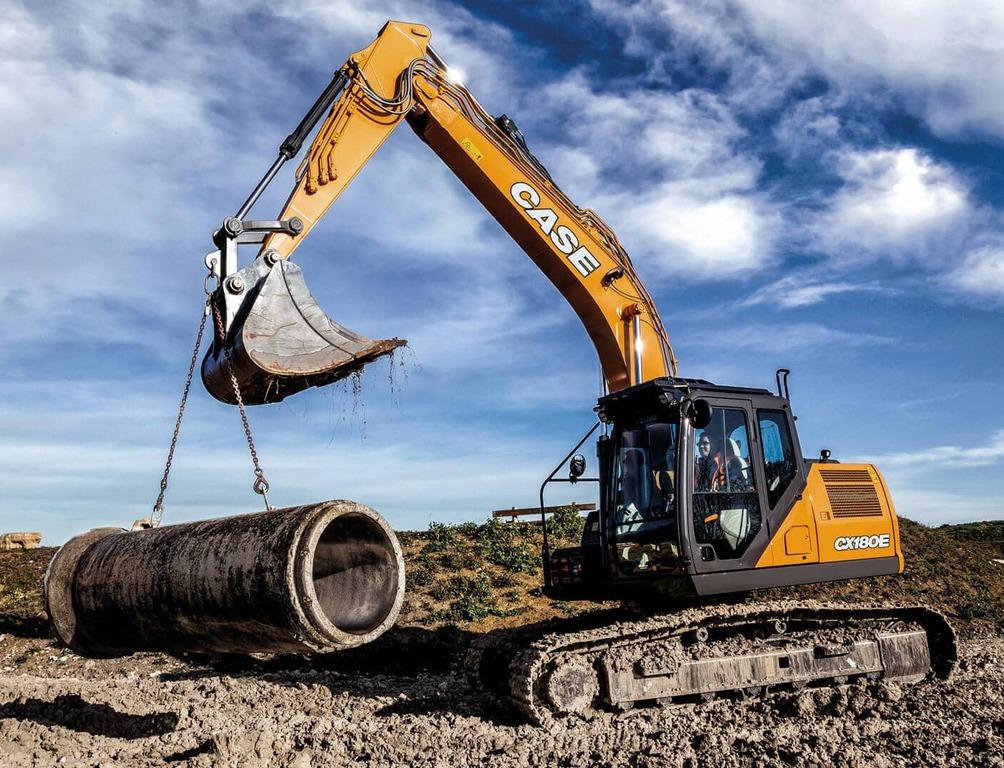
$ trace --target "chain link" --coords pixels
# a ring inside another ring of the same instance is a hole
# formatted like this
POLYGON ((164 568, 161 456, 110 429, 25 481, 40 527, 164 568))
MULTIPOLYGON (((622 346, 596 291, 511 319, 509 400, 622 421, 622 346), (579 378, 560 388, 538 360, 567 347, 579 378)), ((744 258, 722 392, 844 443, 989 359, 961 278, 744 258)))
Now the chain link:
MULTIPOLYGON (((209 298, 206 302, 196 337, 174 428, 158 496, 148 519, 152 527, 158 526, 163 518, 164 510, 163 504, 186 406, 208 317, 212 310, 221 341, 226 337, 221 313, 217 305, 209 298)), ((261 466, 252 434, 239 384, 234 373, 229 351, 224 344, 223 349, 225 367, 231 381, 239 410, 246 439, 254 468, 255 479, 252 485, 253 491, 263 497, 266 509, 273 509, 268 498, 270 487, 261 466)))
MULTIPOLYGON (((260 464, 252 434, 239 384, 234 372, 229 350, 224 343, 223 348, 224 364, 231 381, 241 418, 246 439, 254 468, 255 479, 252 485, 254 492, 262 496, 267 510, 272 509, 267 495, 270 487, 260 464)), ((219 307, 216 303, 210 302, 215 317, 217 330, 221 341, 225 338, 225 330, 221 313, 219 307)))
POLYGON ((200 349, 209 311, 209 301, 207 300, 200 323, 185 382, 163 475, 160 484, 160 490, 149 519, 152 526, 155 527, 160 524, 164 512, 163 505, 181 426, 200 349))

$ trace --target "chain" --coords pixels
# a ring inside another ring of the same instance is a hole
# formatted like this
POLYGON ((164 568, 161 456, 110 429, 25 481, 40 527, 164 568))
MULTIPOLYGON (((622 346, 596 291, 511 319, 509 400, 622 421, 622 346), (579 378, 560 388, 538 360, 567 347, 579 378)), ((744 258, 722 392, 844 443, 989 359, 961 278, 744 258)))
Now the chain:
MULTIPOLYGON (((229 350, 224 343, 223 348, 224 364, 231 381, 241 418, 246 439, 254 468, 255 479, 252 486, 254 492, 262 496, 267 510, 272 510, 267 494, 270 488, 260 464, 252 434, 239 384, 234 372, 229 350)), ((221 341, 225 338, 225 330, 221 313, 217 304, 210 302, 215 316, 216 325, 221 341)))
POLYGON ((204 332, 209 311, 209 303, 208 299, 201 319, 185 382, 163 475, 160 484, 160 490, 149 519, 152 526, 155 527, 160 524, 164 512, 163 505, 181 426, 204 332))

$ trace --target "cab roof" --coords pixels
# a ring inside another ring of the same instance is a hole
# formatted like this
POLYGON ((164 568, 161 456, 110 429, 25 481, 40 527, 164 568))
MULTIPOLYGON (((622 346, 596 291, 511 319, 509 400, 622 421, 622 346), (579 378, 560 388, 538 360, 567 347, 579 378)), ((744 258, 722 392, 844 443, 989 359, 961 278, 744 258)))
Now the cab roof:
POLYGON ((768 398, 779 404, 788 402, 767 389, 719 385, 704 379, 661 377, 606 395, 598 400, 597 410, 611 417, 624 416, 664 408, 687 397, 741 396, 761 398, 768 398))

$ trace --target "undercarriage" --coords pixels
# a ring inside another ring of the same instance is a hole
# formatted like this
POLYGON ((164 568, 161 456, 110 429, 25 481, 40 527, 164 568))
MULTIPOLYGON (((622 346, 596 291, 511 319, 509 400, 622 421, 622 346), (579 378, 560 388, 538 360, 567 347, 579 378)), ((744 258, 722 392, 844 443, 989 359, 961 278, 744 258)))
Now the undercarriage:
POLYGON ((944 616, 926 607, 849 607, 845 605, 773 602, 709 606, 605 624, 594 619, 539 625, 515 632, 488 634, 474 644, 466 662, 473 683, 509 699, 513 707, 534 723, 542 724, 555 717, 587 716, 602 711, 625 711, 637 705, 666 705, 712 699, 718 696, 756 697, 777 690, 843 684, 860 677, 910 683, 929 677, 949 678, 956 660, 956 636, 944 616))

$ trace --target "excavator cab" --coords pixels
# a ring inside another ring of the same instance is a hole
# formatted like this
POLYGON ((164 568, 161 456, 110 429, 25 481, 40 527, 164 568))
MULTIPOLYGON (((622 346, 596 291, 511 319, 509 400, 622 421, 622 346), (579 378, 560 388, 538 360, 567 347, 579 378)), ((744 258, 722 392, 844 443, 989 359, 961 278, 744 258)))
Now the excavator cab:
POLYGON ((825 457, 811 462, 802 458, 787 392, 716 385, 699 379, 660 378, 602 397, 597 409, 610 431, 598 441, 600 503, 594 531, 586 533, 580 546, 547 552, 547 592, 552 598, 648 601, 670 596, 704 595, 900 572, 901 560, 895 516, 882 478, 869 465, 844 465, 825 457))
POLYGON ((214 323, 214 341, 202 364, 202 379, 208 391, 217 399, 230 404, 237 403, 235 381, 245 405, 275 403, 309 387, 326 385, 345 377, 406 343, 403 339, 374 340, 354 332, 332 320, 316 303, 305 282, 299 266, 267 249, 245 267, 237 270, 237 244, 250 243, 260 244, 269 233, 278 232, 294 236, 303 228, 297 221, 251 222, 228 219, 213 238, 220 249, 207 257, 207 266, 220 280, 220 286, 212 295, 213 313, 220 321, 214 323))

